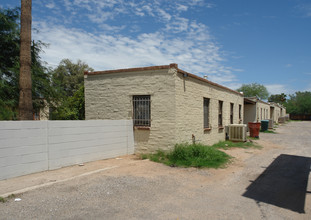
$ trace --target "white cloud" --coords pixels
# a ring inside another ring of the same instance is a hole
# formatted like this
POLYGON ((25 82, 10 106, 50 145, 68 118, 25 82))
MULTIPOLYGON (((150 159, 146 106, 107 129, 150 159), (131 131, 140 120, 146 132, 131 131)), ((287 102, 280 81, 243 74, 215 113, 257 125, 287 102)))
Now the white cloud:
POLYGON ((217 6, 213 3, 207 3, 207 8, 213 8, 217 6))
POLYGON ((171 15, 163 10, 164 9, 158 8, 157 10, 161 18, 166 19, 164 20, 170 21, 171 19, 171 15))
POLYGON ((47 8, 51 9, 55 8, 55 4, 53 0, 52 2, 51 2, 47 4, 46 5, 47 8))
POLYGON ((270 94, 279 94, 283 93, 288 94, 292 94, 293 92, 293 91, 289 86, 281 84, 272 84, 268 85, 265 85, 265 86, 270 94))
POLYGON ((103 31, 114 32, 118 32, 126 28, 126 27, 125 25, 119 26, 115 26, 109 25, 105 23, 102 24, 101 25, 100 23, 99 28, 100 26, 103 31))
MULTIPOLYGON (((55 20, 58 16, 51 20, 44 18, 45 22, 35 20, 33 24, 41 32, 34 34, 34 38, 50 45, 42 55, 43 59, 53 66, 57 66, 62 59, 67 58, 74 60, 80 59, 96 70, 102 70, 155 65, 166 65, 170 63, 178 63, 180 68, 200 76, 208 75, 210 80, 220 83, 230 84, 236 80, 232 72, 237 70, 224 66, 224 54, 209 31, 207 26, 194 20, 180 15, 180 11, 192 10, 196 7, 207 6, 202 0, 180 0, 172 1, 146 0, 76 0, 72 1, 64 0, 63 5, 68 14, 65 19, 61 16, 59 23, 55 20), (67 22, 74 22, 82 18, 97 30, 93 33, 83 30, 81 24, 75 25, 82 28, 75 28, 67 22), (145 27, 142 22, 145 16, 156 25, 152 25, 152 29, 145 33, 143 31, 145 27), (121 14, 134 20, 133 25, 118 22, 121 14)), ((59 12, 53 9, 54 14, 59 12)), ((57 5, 58 9, 63 6, 57 5)))
POLYGON ((307 88, 303 91, 307 91, 311 92, 311 84, 310 82, 307 86, 307 88))
POLYGON ((230 82, 236 78, 231 74, 232 70, 220 64, 222 60, 219 49, 213 42, 202 42, 196 39, 191 35, 187 35, 183 38, 176 37, 171 39, 165 32, 146 33, 141 34, 136 37, 117 35, 102 34, 96 35, 78 29, 68 28, 59 25, 55 26, 45 23, 33 23, 40 32, 33 35, 36 40, 42 40, 50 45, 42 55, 43 59, 53 66, 57 66, 62 59, 67 58, 74 60, 81 59, 87 63, 96 70, 102 70, 135 67, 153 65, 166 65, 170 63, 178 63, 180 68, 195 74, 202 75, 208 74, 211 80, 219 83, 226 82, 230 82))
POLYGON ((99 24, 103 23, 107 20, 112 19, 110 18, 114 17, 114 13, 112 12, 107 12, 107 11, 103 13, 92 13, 88 15, 89 20, 95 23, 99 23, 99 24))
POLYGON ((236 90, 242 86, 242 83, 228 82, 230 83, 225 83, 224 85, 229 88, 235 90, 236 90))
POLYGON ((300 10, 302 14, 303 12, 303 16, 307 17, 311 17, 311 4, 302 4, 295 7, 298 8, 299 12, 300 10))
POLYGON ((189 0, 189 2, 188 0, 189 4, 193 6, 198 5, 203 5, 204 4, 204 0, 189 0))
POLYGON ((178 4, 177 6, 177 10, 180 12, 189 10, 188 9, 188 6, 180 4, 178 4))
POLYGON ((179 18, 174 19, 172 22, 168 23, 167 22, 166 29, 169 31, 171 31, 175 33, 187 31, 188 29, 189 20, 186 18, 181 18, 177 17, 179 18))

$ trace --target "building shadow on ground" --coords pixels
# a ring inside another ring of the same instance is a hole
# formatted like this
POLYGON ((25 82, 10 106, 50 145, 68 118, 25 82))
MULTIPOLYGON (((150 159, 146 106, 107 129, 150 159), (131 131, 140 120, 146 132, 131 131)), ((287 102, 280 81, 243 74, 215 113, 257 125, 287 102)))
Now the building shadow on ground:
POLYGON ((243 195, 245 197, 256 200, 257 202, 261 202, 270 204, 287 209, 300 213, 305 213, 304 209, 305 205, 305 199, 307 191, 308 180, 310 171, 311 158, 298 156, 281 154, 272 162, 258 178, 249 185, 246 191, 243 195))

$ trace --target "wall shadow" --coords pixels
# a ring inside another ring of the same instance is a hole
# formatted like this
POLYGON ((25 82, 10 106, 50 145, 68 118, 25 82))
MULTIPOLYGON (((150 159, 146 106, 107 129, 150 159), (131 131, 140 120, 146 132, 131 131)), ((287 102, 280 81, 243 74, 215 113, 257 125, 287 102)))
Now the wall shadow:
POLYGON ((307 191, 308 180, 310 171, 311 158, 298 156, 281 154, 272 162, 260 176, 247 187, 246 192, 242 195, 245 197, 256 200, 258 202, 262 202, 270 204, 287 209, 300 213, 305 213, 304 209, 305 205, 305 199, 307 191))

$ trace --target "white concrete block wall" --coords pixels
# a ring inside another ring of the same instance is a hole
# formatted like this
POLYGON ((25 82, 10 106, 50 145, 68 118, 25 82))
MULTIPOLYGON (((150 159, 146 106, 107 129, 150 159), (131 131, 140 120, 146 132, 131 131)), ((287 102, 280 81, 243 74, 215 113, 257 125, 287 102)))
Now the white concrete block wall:
POLYGON ((55 169, 64 166, 105 158, 114 157, 131 153, 133 153, 134 147, 132 142, 132 146, 124 147, 128 145, 128 121, 123 120, 109 121, 97 121, 56 121, 49 126, 49 169, 55 169))
POLYGON ((91 121, 20 121, 0 122, 0 180, 46 170, 53 169, 75 164, 114 157, 134 153, 133 125, 131 120, 104 120, 96 121, 91 121))
POLYGON ((0 123, 0 180, 31 173, 43 171, 48 169, 47 140, 47 123, 39 121, 29 122, 20 122, 4 121, 0 123))

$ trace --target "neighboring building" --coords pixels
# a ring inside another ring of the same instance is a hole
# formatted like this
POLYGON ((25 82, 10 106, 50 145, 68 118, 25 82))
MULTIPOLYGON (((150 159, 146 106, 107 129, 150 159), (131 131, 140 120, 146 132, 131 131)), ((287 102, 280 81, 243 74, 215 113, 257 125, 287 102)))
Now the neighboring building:
POLYGON ((257 122, 257 102, 247 98, 244 98, 244 123, 253 122, 257 122))
POLYGON ((270 105, 270 119, 271 119, 275 122, 273 123, 277 123, 278 122, 278 118, 281 116, 280 113, 281 112, 280 109, 279 105, 276 103, 271 102, 270 105))
POLYGON ((274 123, 277 123, 280 117, 284 117, 286 114, 286 108, 283 106, 277 103, 268 103, 261 100, 257 97, 247 97, 245 98, 244 99, 244 123, 253 122, 259 122, 262 120, 267 120, 272 119, 274 123))
POLYGON ((190 142, 194 139, 198 142, 210 145, 225 139, 225 131, 224 127, 229 124, 237 124, 243 122, 243 95, 235 91, 179 69, 177 64, 171 64, 170 65, 125 69, 93 72, 85 72, 85 112, 87 120, 96 119, 109 119, 113 120, 124 119, 133 119, 134 127, 135 151, 139 153, 146 152, 154 152, 159 149, 166 150, 172 149, 176 143, 186 142, 190 142))
POLYGON ((260 100, 258 97, 247 97, 245 98, 244 99, 244 109, 245 107, 244 116, 244 123, 253 122, 259 122, 262 120, 270 119, 270 104, 260 100))
POLYGON ((33 116, 33 120, 49 120, 50 110, 48 106, 47 101, 43 99, 38 99, 35 101, 40 102, 40 106, 43 106, 42 107, 35 109, 34 108, 33 116))
POLYGON ((280 117, 285 117, 286 115, 286 108, 282 105, 278 103, 271 102, 270 105, 270 111, 271 111, 270 115, 270 119, 273 119, 274 122, 277 123, 280 117))
POLYGON ((281 117, 283 117, 287 116, 290 117, 287 115, 286 111, 286 107, 284 107, 284 106, 279 104, 279 105, 281 109, 280 112, 281 110, 281 117))

